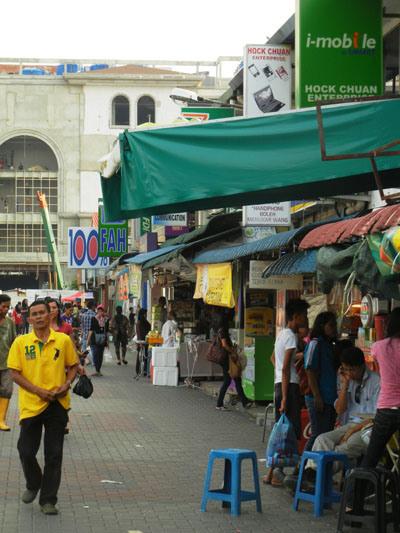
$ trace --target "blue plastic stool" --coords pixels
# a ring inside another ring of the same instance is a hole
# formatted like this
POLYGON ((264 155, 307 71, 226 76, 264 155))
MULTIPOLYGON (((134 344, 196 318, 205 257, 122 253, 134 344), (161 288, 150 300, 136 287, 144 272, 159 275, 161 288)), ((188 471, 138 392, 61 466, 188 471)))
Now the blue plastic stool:
POLYGON ((243 449, 222 449, 210 451, 201 506, 201 511, 205 513, 208 500, 218 500, 223 502, 222 507, 231 507, 231 514, 236 516, 240 515, 241 505, 241 501, 256 501, 256 507, 258 512, 262 512, 260 493, 257 457, 254 451, 243 449), (249 458, 252 462, 255 492, 241 491, 241 461, 249 458), (224 484, 222 489, 211 490, 210 485, 212 477, 212 470, 215 459, 225 459, 224 472, 224 484))
POLYGON ((318 517, 322 516, 324 508, 330 508, 332 503, 340 502, 341 498, 341 493, 334 491, 332 486, 333 482, 333 474, 332 470, 334 462, 342 462, 344 471, 348 468, 347 456, 336 452, 314 451, 307 451, 302 454, 299 474, 296 489, 293 505, 294 510, 297 511, 300 500, 311 501, 314 505, 314 516, 318 517), (313 460, 316 464, 317 469, 314 495, 301 490, 302 478, 307 460, 313 460))

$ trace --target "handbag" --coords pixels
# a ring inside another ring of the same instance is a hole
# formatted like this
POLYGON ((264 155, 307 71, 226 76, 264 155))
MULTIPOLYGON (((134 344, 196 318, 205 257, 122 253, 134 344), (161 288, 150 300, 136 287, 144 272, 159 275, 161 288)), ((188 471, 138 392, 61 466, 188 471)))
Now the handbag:
POLYGON ((238 360, 234 360, 231 356, 229 359, 229 374, 232 379, 235 379, 241 377, 242 371, 242 369, 239 358, 236 359, 238 360))
POLYGON ((223 364, 226 359, 228 355, 226 351, 222 346, 220 338, 216 336, 209 349, 207 353, 207 360, 213 363, 219 364, 223 364))
POLYGON ((85 375, 81 375, 78 380, 73 389, 73 393, 86 399, 90 397, 92 395, 93 391, 93 385, 90 379, 85 375))

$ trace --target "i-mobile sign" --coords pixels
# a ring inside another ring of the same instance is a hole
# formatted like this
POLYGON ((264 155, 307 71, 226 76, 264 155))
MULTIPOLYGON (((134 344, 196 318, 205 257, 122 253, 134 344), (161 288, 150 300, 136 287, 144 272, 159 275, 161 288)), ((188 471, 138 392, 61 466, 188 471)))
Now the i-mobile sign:
POLYGON ((96 228, 69 227, 68 230, 68 268, 85 269, 93 269, 106 268, 109 264, 109 259, 105 257, 99 257, 98 250, 98 232, 96 228))
POLYGON ((283 111, 291 110, 292 81, 291 47, 284 45, 246 45, 244 49, 244 116, 250 117, 261 116, 268 113, 283 111))
POLYGON ((281 203, 263 204, 243 207, 243 226, 291 226, 290 202, 279 202, 281 203))
POLYGON ((104 210, 103 203, 99 202, 98 220, 99 222, 98 230, 99 248, 99 257, 118 257, 128 252, 128 220, 121 220, 110 223, 106 223, 104 219, 104 210))
POLYGON ((382 0, 376 0, 309 0, 297 0, 296 13, 296 104, 297 108, 315 106, 317 101, 324 101, 334 99, 343 99, 367 96, 380 96, 383 92, 382 0))

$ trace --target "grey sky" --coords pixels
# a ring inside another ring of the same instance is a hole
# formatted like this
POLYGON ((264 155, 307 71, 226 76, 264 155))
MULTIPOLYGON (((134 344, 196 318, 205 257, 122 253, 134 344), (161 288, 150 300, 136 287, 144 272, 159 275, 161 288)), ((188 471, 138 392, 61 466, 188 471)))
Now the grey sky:
POLYGON ((213 60, 222 55, 242 55, 243 46, 247 43, 262 43, 280 27, 294 11, 296 0, 265 0, 261 2, 235 2, 231 0, 206 0, 198 1, 168 0, 119 0, 113 2, 102 0, 15 0, 4 4, 2 11, 2 21, 0 37, 0 48, 2 57, 74 58, 157 59, 213 60))

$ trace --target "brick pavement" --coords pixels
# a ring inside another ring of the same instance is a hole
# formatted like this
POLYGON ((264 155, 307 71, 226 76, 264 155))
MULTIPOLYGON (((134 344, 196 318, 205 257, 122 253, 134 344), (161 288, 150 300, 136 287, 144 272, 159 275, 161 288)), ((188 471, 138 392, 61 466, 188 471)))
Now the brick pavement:
MULTIPOLYGON (((143 379, 138 382, 133 379, 133 364, 121 367, 109 362, 104 368, 104 377, 94 379, 95 393, 91 399, 85 400, 74 396, 71 417, 71 433, 66 438, 64 456, 63 476, 59 497, 60 515, 46 518, 40 511, 37 502, 28 506, 20 502, 23 486, 23 478, 16 450, 18 433, 15 393, 12 402, 9 420, 14 429, 9 433, 0 433, 0 533, 127 533, 131 531, 147 533, 176 532, 231 532, 235 533, 272 532, 277 533, 335 531, 336 515, 330 510, 320 521, 313 518, 308 504, 304 503, 299 513, 291 511, 291 497, 283 490, 262 486, 263 514, 256 514, 254 502, 242 504, 242 516, 234 518, 216 502, 209 502, 207 514, 199 511, 203 481, 209 448, 236 447, 255 449, 259 458, 263 458, 265 449, 261 441, 261 429, 245 412, 219 412, 214 409, 215 401, 201 392, 181 386, 177 388, 154 387, 143 379), (103 480, 118 481, 122 484, 101 483, 103 480)), ((244 483, 250 484, 250 468, 244 471, 244 483)), ((264 465, 260 463, 260 473, 264 474, 264 465)))

